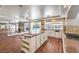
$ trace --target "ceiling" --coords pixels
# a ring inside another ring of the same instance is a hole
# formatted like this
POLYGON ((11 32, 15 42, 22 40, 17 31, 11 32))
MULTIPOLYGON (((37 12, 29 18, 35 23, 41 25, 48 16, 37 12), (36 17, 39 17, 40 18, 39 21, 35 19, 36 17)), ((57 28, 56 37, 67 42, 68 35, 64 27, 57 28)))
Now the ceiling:
POLYGON ((1 6, 0 7, 0 17, 9 18, 14 19, 18 19, 20 17, 21 18, 25 18, 23 17, 27 16, 27 14, 29 11, 29 6, 28 5, 24 6, 23 4, 23 6, 19 5, 3 5, 1 6))
POLYGON ((68 16, 67 18, 70 19, 75 19, 79 13, 79 5, 72 5, 69 11, 68 16))
MULTIPOLYGON (((30 16, 30 12, 31 10, 30 9, 31 9, 31 7, 34 7, 32 5, 0 5, 0 20, 8 21, 7 20, 13 20, 16 19, 17 20, 17 19, 23 19, 30 16)), ((58 11, 61 13, 62 17, 63 15, 67 15, 67 10, 68 10, 68 8, 64 8, 64 5, 39 5, 38 8, 41 9, 41 13, 43 15, 45 11, 43 10, 45 9, 48 10, 46 11, 48 13, 50 11, 50 8, 51 10, 53 9, 54 11, 53 13, 56 13, 56 14, 59 13, 56 11, 55 10, 57 10, 58 7, 59 6, 61 7, 61 10, 58 11), (47 9, 46 8, 47 8, 47 9), (49 9, 49 10, 48 9, 49 9), (48 12, 47 11, 48 11, 48 12)), ((79 6, 78 5, 72 5, 68 13, 68 19, 73 19, 76 18, 77 14, 79 13, 79 6)), ((35 11, 32 11, 32 12, 35 12, 35 11)), ((35 7, 36 5, 34 5, 35 7)), ((51 14, 49 13, 49 14, 51 14)), ((38 10, 38 9, 37 10, 38 10)))
MULTIPOLYGON (((16 19, 17 20, 17 19, 25 19, 25 18, 30 16, 31 7, 32 5, 0 5, 0 20, 8 21, 7 20, 15 20, 16 19)), ((63 5, 62 6, 61 5, 39 5, 38 8, 41 9, 41 13, 43 15, 44 14, 44 11, 51 15, 51 13, 48 13, 48 12, 50 12, 50 8, 52 11, 51 12, 56 15, 60 13, 60 11, 62 11, 65 12, 65 10, 63 10, 63 5), (61 6, 61 10, 59 9, 59 6, 61 6), (45 10, 46 9, 46 11, 45 10), (46 9, 47 8, 47 9, 46 9), (49 10, 48 9, 49 9, 49 10), (53 12, 52 12, 53 11, 53 12)), ((36 5, 33 5, 36 6, 36 5)), ((37 9, 38 10, 38 9, 37 9)), ((32 11, 33 12, 33 11, 32 11)), ((35 11, 34 11, 35 12, 35 11)), ((47 15, 46 16, 47 16, 47 15)))

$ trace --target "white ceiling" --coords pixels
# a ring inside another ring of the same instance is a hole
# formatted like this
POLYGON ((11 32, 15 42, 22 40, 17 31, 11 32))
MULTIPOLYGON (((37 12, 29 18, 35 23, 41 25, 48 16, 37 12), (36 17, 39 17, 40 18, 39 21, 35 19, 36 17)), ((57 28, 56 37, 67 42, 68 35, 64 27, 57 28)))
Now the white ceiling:
MULTIPOLYGON (((19 18, 26 18, 26 17, 30 16, 30 7, 31 7, 31 5, 23 5, 23 7, 19 7, 19 5, 0 5, 0 20, 4 20, 5 21, 5 20, 14 20, 14 19, 19 19, 19 18), (3 18, 3 19, 2 19, 3 18)), ((53 13, 56 13, 55 15, 57 15, 57 13, 60 13, 58 12, 59 11, 59 7, 60 5, 49 5, 49 6, 48 5, 41 5, 39 7, 41 9, 41 14, 43 15, 44 11, 45 11, 45 8, 48 8, 49 7, 50 8, 51 7, 52 9, 51 10, 53 11, 53 13), (55 12, 55 10, 57 11, 55 12), (54 11, 53 11, 54 8, 54 11), (58 10, 58 11, 57 10, 58 10)), ((50 13, 49 14, 50 14, 50 13)))
POLYGON ((68 16, 67 18, 70 19, 76 19, 77 15, 78 17, 79 11, 79 5, 72 5, 69 11, 68 16))
POLYGON ((0 8, 0 17, 6 17, 4 18, 8 17, 13 18, 11 19, 16 18, 22 17, 23 18, 28 15, 27 14, 27 13, 29 9, 29 6, 18 7, 20 6, 18 5, 2 5, 0 8))

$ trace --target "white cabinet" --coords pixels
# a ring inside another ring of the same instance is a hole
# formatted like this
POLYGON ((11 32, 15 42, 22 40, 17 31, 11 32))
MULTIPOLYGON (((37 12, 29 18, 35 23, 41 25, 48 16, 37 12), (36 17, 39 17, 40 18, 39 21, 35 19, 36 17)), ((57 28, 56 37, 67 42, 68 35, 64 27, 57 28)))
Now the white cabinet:
POLYGON ((22 40, 22 45, 21 50, 27 53, 28 52, 30 52, 30 43, 29 45, 30 40, 29 39, 24 37, 25 36, 20 36, 20 37, 22 40))
POLYGON ((42 33, 41 36, 41 46, 48 38, 48 36, 46 32, 44 33, 42 33))
POLYGON ((42 35, 38 35, 36 36, 36 40, 37 50, 39 48, 41 44, 40 37, 42 35))
POLYGON ((30 40, 29 44, 30 42, 30 52, 35 52, 37 47, 36 41, 37 43, 36 39, 37 41, 36 36, 35 36, 29 39, 30 40))
POLYGON ((54 31, 52 30, 46 30, 46 34, 47 36, 54 37, 55 35, 54 31))
POLYGON ((30 38, 29 37, 23 38, 22 41, 22 45, 21 50, 27 53, 30 52, 28 53, 32 52, 31 53, 36 51, 37 46, 36 41, 37 43, 36 38, 35 36, 30 38))
POLYGON ((60 32, 55 32, 55 37, 58 38, 62 38, 62 32, 58 31, 60 32))
POLYGON ((50 35, 51 37, 55 37, 55 33, 54 30, 50 30, 50 35))
POLYGON ((45 34, 45 41, 49 40, 48 39, 48 37, 46 33, 45 34))
POLYGON ((56 32, 53 30, 46 30, 46 32, 47 36, 59 38, 62 38, 62 31, 56 32))
POLYGON ((42 34, 36 36, 37 44, 37 49, 47 40, 47 36, 46 33, 42 33, 42 34))
POLYGON ((46 34, 47 36, 51 36, 51 34, 50 30, 46 30, 46 34))
POLYGON ((42 33, 40 39, 41 37, 41 46, 44 42, 44 33, 42 33))
POLYGON ((44 43, 47 39, 47 37, 46 33, 43 33, 43 41, 44 43))
POLYGON ((26 38, 22 38, 22 48, 21 49, 22 51, 31 53, 36 51, 47 39, 47 37, 46 33, 42 33, 40 34, 36 34, 38 35, 31 37, 27 37, 26 35, 26 38))

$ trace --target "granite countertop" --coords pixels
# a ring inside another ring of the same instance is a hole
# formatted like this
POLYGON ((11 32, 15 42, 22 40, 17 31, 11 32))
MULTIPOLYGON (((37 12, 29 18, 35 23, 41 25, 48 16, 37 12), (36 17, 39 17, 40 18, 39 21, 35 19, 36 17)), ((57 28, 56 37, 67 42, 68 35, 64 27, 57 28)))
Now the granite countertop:
POLYGON ((34 34, 23 34, 21 35, 29 38, 30 38, 41 34, 45 32, 40 32, 42 33, 34 34))
POLYGON ((37 33, 39 34, 34 34, 23 32, 20 33, 16 33, 8 34, 8 36, 17 36, 21 35, 29 38, 33 37, 37 35, 39 35, 45 32, 37 33))

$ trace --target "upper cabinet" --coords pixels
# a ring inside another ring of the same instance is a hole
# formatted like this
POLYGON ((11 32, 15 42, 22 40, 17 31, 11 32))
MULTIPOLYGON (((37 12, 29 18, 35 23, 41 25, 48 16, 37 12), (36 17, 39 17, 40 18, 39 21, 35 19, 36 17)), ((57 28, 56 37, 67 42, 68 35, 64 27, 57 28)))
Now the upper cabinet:
POLYGON ((45 29, 56 30, 62 30, 63 28, 63 22, 45 22, 45 26, 44 24, 45 28, 45 29))
POLYGON ((7 30, 6 25, 7 24, 4 24, 0 23, 0 33, 7 33, 8 28, 7 30))
POLYGON ((30 32, 33 34, 37 34, 41 32, 41 22, 32 22, 31 25, 30 32))
POLYGON ((54 26, 52 22, 45 22, 44 29, 49 29, 53 30, 54 28, 54 26))

